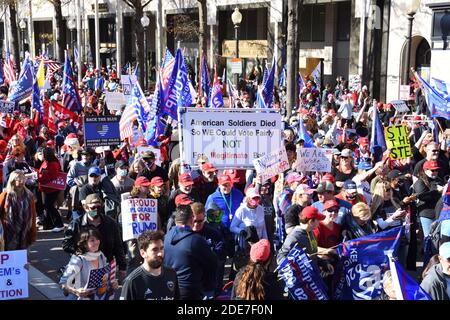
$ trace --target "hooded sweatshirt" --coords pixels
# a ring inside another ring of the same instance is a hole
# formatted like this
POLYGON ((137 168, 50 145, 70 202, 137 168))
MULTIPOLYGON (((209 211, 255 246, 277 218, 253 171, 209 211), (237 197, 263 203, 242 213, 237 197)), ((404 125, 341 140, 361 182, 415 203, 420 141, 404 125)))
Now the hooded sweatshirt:
POLYGON ((214 290, 216 282, 217 257, 211 250, 207 242, 201 235, 194 233, 190 227, 186 226, 175 226, 169 230, 165 237, 164 244, 165 255, 164 258, 164 265, 175 270, 178 278, 181 299, 202 299, 202 292, 214 290))

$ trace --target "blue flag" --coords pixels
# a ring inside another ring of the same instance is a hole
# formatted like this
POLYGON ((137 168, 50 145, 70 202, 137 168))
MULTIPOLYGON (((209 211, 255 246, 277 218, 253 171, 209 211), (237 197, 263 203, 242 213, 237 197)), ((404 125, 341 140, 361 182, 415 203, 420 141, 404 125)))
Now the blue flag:
POLYGON ((207 63, 206 64, 206 59, 203 55, 202 57, 202 61, 201 80, 201 88, 203 92, 203 95, 207 97, 207 103, 209 100, 209 96, 211 88, 210 80, 207 63))
POLYGON ((224 104, 222 95, 220 83, 218 79, 217 73, 215 70, 214 79, 214 80, 209 102, 209 107, 212 108, 219 108, 223 107, 224 104))
POLYGON ((432 118, 432 122, 433 126, 432 129, 434 142, 439 143, 439 126, 437 122, 436 118, 432 118))
POLYGON ((65 55, 64 74, 62 86, 63 92, 63 104, 65 108, 71 111, 76 112, 81 112, 82 108, 81 100, 78 94, 76 84, 70 64, 67 53, 67 51, 65 55))
POLYGON ((261 86, 259 87, 257 95, 257 103, 260 108, 271 108, 272 103, 274 86, 275 80, 275 73, 276 65, 275 58, 273 58, 272 65, 270 73, 267 72, 267 68, 265 68, 265 71, 263 81, 261 86))
POLYGON ((27 97, 32 93, 33 79, 33 66, 28 55, 23 63, 21 72, 17 81, 15 85, 13 86, 9 95, 9 100, 14 102, 18 102, 27 97))
POLYGON ((310 137, 304 125, 303 120, 300 116, 297 127, 297 141, 302 140, 304 140, 304 144, 303 147, 307 148, 311 148, 315 147, 313 139, 310 137))
POLYGON ((389 260, 392 277, 397 300, 432 300, 426 291, 405 271, 399 262, 391 258, 389 260))
POLYGON ((326 287, 321 277, 318 269, 310 260, 303 250, 296 245, 289 253, 286 258, 282 261, 278 267, 278 274, 284 281, 289 292, 289 296, 294 300, 329 300, 326 287))
POLYGON ((448 101, 445 96, 435 89, 416 72, 415 75, 416 78, 420 83, 426 97, 428 108, 430 112, 431 117, 442 117, 450 121, 450 98, 448 101))
POLYGON ((139 70, 140 72, 139 67, 139 63, 137 63, 134 71, 134 76, 135 74, 136 78, 139 78, 139 70))
POLYGON ((121 74, 124 75, 128 75, 129 73, 129 62, 128 62, 122 67, 121 72, 121 74))
POLYGON ((40 90, 39 88, 37 79, 33 73, 33 78, 32 97, 32 102, 31 107, 35 109, 39 114, 40 115, 39 120, 39 124, 42 124, 43 122, 44 109, 43 108, 40 97, 40 90))
POLYGON ((306 86, 302 76, 300 72, 299 72, 297 76, 297 82, 299 95, 300 95, 304 87, 306 86))
POLYGON ((132 90, 131 97, 131 103, 135 109, 136 112, 138 116, 137 120, 143 132, 147 131, 146 130, 146 124, 149 117, 150 106, 139 84, 140 83, 135 83, 132 90))
POLYGON ((286 87, 286 66, 284 66, 281 71, 279 78, 279 87, 286 87))
POLYGON ((0 60, 0 84, 3 84, 5 79, 3 69, 3 64, 0 60))
POLYGON ((384 272, 388 269, 389 259, 387 254, 390 253, 395 256, 402 236, 405 228, 401 226, 386 231, 373 234, 345 242, 339 245, 336 249, 341 258, 338 266, 335 270, 342 270, 342 272, 335 272, 337 282, 334 294, 336 300, 371 300, 377 297, 381 294, 382 286, 382 279, 384 272))
POLYGON ((435 85, 434 86, 438 92, 443 93, 441 94, 448 95, 450 92, 450 84, 449 84, 442 80, 438 79, 437 79, 433 77, 432 79, 433 79, 435 85))
POLYGON ((384 133, 384 127, 380 121, 378 111, 374 105, 373 110, 373 115, 372 128, 370 146, 370 150, 374 156, 375 162, 379 162, 382 158, 383 152, 387 150, 387 148, 384 133))

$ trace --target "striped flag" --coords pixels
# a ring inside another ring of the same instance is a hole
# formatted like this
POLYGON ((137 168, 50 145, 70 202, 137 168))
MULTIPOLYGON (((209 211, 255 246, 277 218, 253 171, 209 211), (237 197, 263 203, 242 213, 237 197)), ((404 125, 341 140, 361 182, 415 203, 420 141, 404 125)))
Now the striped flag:
POLYGON ((208 68, 206 61, 206 59, 203 54, 202 56, 201 71, 200 76, 201 74, 201 89, 203 92, 203 96, 206 96, 208 102, 211 89, 210 79, 209 75, 208 68))
POLYGON ((15 72, 13 63, 12 58, 10 53, 8 51, 7 55, 6 64, 5 62, 4 68, 5 82, 9 84, 10 84, 18 79, 15 72))
POLYGON ((6 81, 5 80, 3 69, 3 65, 4 64, 0 63, 0 84, 2 84, 6 81))
POLYGON ((138 117, 138 116, 133 105, 129 104, 130 105, 127 105, 123 113, 122 113, 120 121, 119 120, 120 136, 121 140, 123 140, 133 135, 133 129, 132 131, 133 123, 138 117))
POLYGON ((319 63, 316 67, 311 74, 311 76, 313 79, 317 87, 317 89, 320 93, 321 91, 321 78, 322 80, 321 72, 321 68, 322 62, 319 62, 319 63))
POLYGON ((231 81, 232 80, 227 79, 227 83, 228 89, 227 89, 229 93, 230 104, 230 108, 236 108, 236 104, 238 97, 238 93, 234 87, 231 81))
POLYGON ((171 77, 175 62, 175 58, 167 48, 166 47, 166 52, 165 57, 163 63, 161 67, 161 72, 162 78, 161 76, 162 86, 164 90, 165 90, 170 77, 171 77))
POLYGON ((136 82, 132 89, 131 98, 131 103, 135 110, 140 127, 141 125, 142 132, 146 132, 146 123, 149 118, 154 115, 149 115, 150 109, 151 109, 149 103, 146 98, 138 82, 136 82))
POLYGON ((272 63, 271 69, 269 74, 267 67, 266 66, 262 84, 259 88, 257 94, 257 103, 260 108, 271 108, 273 97, 273 93, 275 80, 275 76, 276 62, 274 56, 272 63))
POLYGON ((82 108, 80 97, 79 98, 76 82, 74 79, 72 69, 70 65, 70 62, 68 58, 67 51, 65 57, 64 72, 64 76, 62 85, 63 91, 63 104, 65 108, 71 111, 76 112, 81 112, 82 108))
POLYGON ((220 88, 220 84, 218 80, 217 71, 215 67, 214 80, 209 101, 209 107, 212 108, 219 108, 223 107, 224 104, 222 94, 220 88))

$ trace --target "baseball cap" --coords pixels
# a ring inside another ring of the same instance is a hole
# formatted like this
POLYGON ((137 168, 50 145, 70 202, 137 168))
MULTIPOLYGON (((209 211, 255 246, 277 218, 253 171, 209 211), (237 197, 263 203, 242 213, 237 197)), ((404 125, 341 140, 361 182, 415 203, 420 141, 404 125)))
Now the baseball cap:
POLYGON ((339 205, 337 201, 333 199, 331 200, 329 200, 325 201, 324 206, 323 204, 323 209, 326 210, 330 209, 331 208, 339 208, 339 205))
POLYGON ((150 182, 151 186, 156 186, 160 187, 164 185, 164 182, 162 178, 158 176, 154 177, 153 177, 150 182))
POLYGON ((93 176, 91 175, 100 176, 101 174, 101 169, 99 167, 95 166, 93 167, 91 167, 88 171, 88 176, 93 176))
POLYGON ((146 151, 142 156, 143 159, 155 159, 156 157, 155 158, 155 153, 152 151, 146 151))
POLYGON ((356 191, 357 189, 356 183, 353 181, 349 179, 344 182, 344 189, 348 191, 356 191))
POLYGON ((387 177, 390 181, 394 179, 398 178, 402 176, 402 173, 398 170, 395 169, 391 171, 387 174, 387 177))
POLYGON ((212 163, 208 162, 204 163, 201 167, 201 170, 207 172, 216 172, 217 170, 212 163))
POLYGON ((361 145, 369 145, 370 143, 369 144, 369 139, 366 137, 360 137, 358 140, 358 144, 361 145))
POLYGON ((256 188, 248 188, 246 192, 246 196, 249 198, 261 197, 259 196, 261 195, 257 192, 256 188))
POLYGON ((349 149, 343 149, 341 153, 341 157, 351 157, 353 156, 353 152, 349 149))
POLYGON ((364 161, 360 161, 360 163, 358 165, 358 169, 363 170, 369 170, 373 168, 372 164, 369 162, 364 161))
POLYGON ((333 184, 335 183, 335 179, 332 174, 328 173, 327 173, 322 177, 322 181, 328 181, 332 183, 333 184))
POLYGON ((439 255, 445 259, 449 259, 450 257, 450 242, 444 242, 439 248, 439 255))
POLYGON ((223 185, 229 183, 229 184, 233 184, 233 182, 230 176, 228 175, 223 175, 218 178, 218 183, 219 185, 223 185))
POLYGON ((270 247, 270 242, 266 239, 261 239, 261 240, 253 244, 250 249, 250 259, 254 262, 265 262, 269 259, 271 250, 270 247))
POLYGON ((138 187, 142 186, 146 187, 150 186, 150 181, 145 177, 143 176, 138 177, 135 181, 134 186, 138 187))
POLYGON ((187 194, 181 193, 175 197, 175 204, 177 207, 181 205, 190 205, 194 202, 193 201, 187 194))
POLYGON ((310 206, 306 206, 301 212, 302 219, 303 218, 312 219, 316 218, 315 219, 321 220, 320 221, 325 219, 325 216, 319 213, 317 208, 310 206))
POLYGON ((341 155, 341 151, 337 149, 333 149, 333 155, 341 155))
POLYGON ((301 184, 296 188, 295 192, 301 194, 312 194, 314 191, 306 184, 301 184))
POLYGON ((319 183, 317 188, 316 189, 317 192, 319 193, 330 192, 334 192, 335 190, 334 185, 329 181, 323 181, 319 183))
POLYGON ((129 166, 128 163, 125 162, 121 160, 120 160, 116 162, 115 165, 115 169, 120 168, 124 166, 128 167, 129 166))
POLYGON ((287 176, 286 181, 289 185, 290 184, 294 182, 299 182, 303 179, 301 175, 296 172, 292 172, 287 176))
POLYGON ((94 193, 93 194, 89 194, 85 199, 85 204, 88 205, 96 203, 102 203, 102 200, 99 195, 100 194, 94 193))
POLYGON ((180 184, 184 186, 189 186, 194 184, 192 177, 189 172, 186 172, 180 175, 179 175, 178 179, 180 184))
POLYGON ((318 139, 322 141, 326 138, 325 137, 324 135, 320 133, 316 133, 315 135, 314 133, 313 140, 314 140, 318 139))
POLYGON ((423 169, 426 170, 436 170, 440 169, 439 163, 436 161, 432 161, 428 160, 427 162, 426 160, 423 166, 423 169))

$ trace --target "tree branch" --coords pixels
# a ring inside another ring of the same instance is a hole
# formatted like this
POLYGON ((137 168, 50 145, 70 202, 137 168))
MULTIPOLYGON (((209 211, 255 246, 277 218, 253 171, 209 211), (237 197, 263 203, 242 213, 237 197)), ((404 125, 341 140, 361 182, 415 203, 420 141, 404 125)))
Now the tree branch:
POLYGON ((153 0, 150 0, 148 1, 144 4, 142 6, 143 10, 148 4, 151 4, 149 3, 153 0))
POLYGON ((133 3, 128 0, 123 0, 127 5, 133 9, 135 9, 135 7, 133 3))

